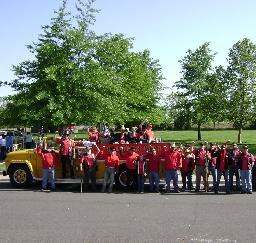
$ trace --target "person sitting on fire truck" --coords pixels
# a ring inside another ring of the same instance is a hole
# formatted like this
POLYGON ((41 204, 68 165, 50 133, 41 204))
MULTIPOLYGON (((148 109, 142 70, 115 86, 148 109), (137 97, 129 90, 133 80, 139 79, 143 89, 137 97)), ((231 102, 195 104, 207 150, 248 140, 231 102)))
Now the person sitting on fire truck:
POLYGON ((100 139, 99 141, 100 137, 100 134, 95 126, 90 129, 88 127, 88 139, 90 142, 94 142, 99 143, 100 139))
POLYGON ((143 136, 147 143, 149 143, 156 142, 156 138, 153 130, 152 129, 152 124, 148 124, 145 131, 144 132, 143 136))

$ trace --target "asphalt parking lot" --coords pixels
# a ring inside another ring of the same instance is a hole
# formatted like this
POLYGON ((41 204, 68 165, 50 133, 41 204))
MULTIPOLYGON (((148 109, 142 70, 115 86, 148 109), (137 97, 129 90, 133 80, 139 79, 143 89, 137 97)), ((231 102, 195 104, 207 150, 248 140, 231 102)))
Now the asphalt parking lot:
POLYGON ((40 185, 36 184, 32 188, 24 189, 15 189, 5 180, 1 176, 0 181, 0 242, 255 242, 256 236, 255 214, 256 200, 256 192, 251 195, 237 193, 229 195, 222 193, 216 195, 202 192, 198 194, 186 192, 179 193, 159 194, 150 193, 140 194, 117 192, 111 194, 103 193, 80 193, 79 186, 63 185, 57 185, 57 191, 48 193, 40 191, 40 185))

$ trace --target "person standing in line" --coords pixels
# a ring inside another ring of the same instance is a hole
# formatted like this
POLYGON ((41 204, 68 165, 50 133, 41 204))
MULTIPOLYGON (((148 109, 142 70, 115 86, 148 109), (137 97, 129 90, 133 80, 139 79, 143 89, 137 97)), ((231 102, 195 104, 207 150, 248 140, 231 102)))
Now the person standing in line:
POLYGON ((196 187, 195 192, 199 192, 200 189, 201 177, 203 177, 204 186, 204 190, 207 192, 209 186, 207 182, 207 178, 208 162, 210 158, 210 154, 205 148, 204 144, 202 143, 201 142, 200 147, 196 152, 195 160, 196 168, 196 187))
POLYGON ((102 192, 105 192, 108 184, 108 192, 110 193, 112 192, 114 180, 115 174, 116 173, 118 172, 120 161, 119 157, 117 156, 116 149, 112 147, 109 156, 108 154, 105 160, 105 169, 104 180, 102 188, 102 192))
POLYGON ((182 159, 182 158, 177 151, 176 148, 175 144, 173 143, 171 146, 171 148, 166 148, 168 147, 164 146, 164 150, 165 168, 166 192, 169 193, 170 191, 170 181, 173 180, 174 191, 175 193, 179 193, 178 184, 178 174, 177 170, 181 167, 182 159))
POLYGON ((240 157, 241 153, 241 152, 238 147, 237 144, 233 144, 233 149, 230 150, 228 154, 229 164, 229 178, 230 190, 235 191, 233 190, 240 191, 240 175, 238 165, 238 158, 240 157), (236 187, 234 187, 233 182, 233 178, 234 174, 236 178, 236 187))
POLYGON ((182 187, 182 191, 185 191, 186 189, 190 191, 193 189, 192 176, 193 171, 195 166, 195 156, 191 150, 189 144, 186 144, 184 155, 183 154, 182 159, 183 157, 181 170, 182 182, 183 186, 182 187))
POLYGON ((216 163, 217 175, 217 179, 216 186, 214 190, 215 194, 218 194, 219 192, 219 187, 221 176, 224 175, 225 183, 225 188, 226 194, 230 194, 229 177, 229 169, 228 171, 229 166, 228 153, 226 149, 226 145, 224 143, 218 151, 216 163))
POLYGON ((160 178, 159 177, 159 173, 160 161, 161 159, 159 155, 158 156, 155 148, 152 148, 152 152, 147 154, 148 167, 149 175, 150 192, 154 192, 158 193, 159 191, 159 182, 160 178))
POLYGON ((46 191, 47 189, 48 177, 49 175, 50 180, 51 190, 55 190, 55 168, 57 164, 59 161, 59 157, 52 147, 50 147, 46 150, 42 149, 43 148, 39 146, 36 151, 37 151, 38 154, 42 156, 42 191, 46 191))
POLYGON ((217 151, 217 145, 218 144, 214 143, 212 144, 211 144, 209 152, 210 154, 211 159, 210 159, 208 167, 209 174, 213 175, 212 176, 213 182, 213 188, 212 186, 211 191, 215 191, 214 190, 216 187, 217 177, 216 164, 218 152, 217 151))
POLYGON ((89 185, 89 181, 91 180, 92 191, 96 191, 96 166, 97 166, 96 162, 96 158, 100 150, 96 144, 92 146, 94 147, 88 147, 85 149, 85 153, 82 154, 80 161, 80 170, 84 172, 84 190, 87 191, 88 191, 89 185), (92 148, 96 149, 95 154, 93 151, 92 153, 92 148))
POLYGON ((66 167, 69 166, 70 176, 72 178, 74 178, 74 172, 72 163, 72 159, 76 158, 75 157, 75 145, 73 140, 69 139, 69 133, 68 131, 64 131, 62 138, 56 138, 56 143, 60 144, 60 151, 62 167, 62 178, 66 178, 67 170, 66 172, 66 167))
POLYGON ((137 184, 138 186, 137 190, 137 193, 144 193, 144 178, 146 175, 146 166, 147 162, 143 155, 144 154, 140 154, 138 158, 135 162, 136 162, 137 172, 137 182, 138 180, 137 184))
MULTIPOLYGON (((129 190, 138 188, 137 187, 137 177, 136 164, 136 160, 139 156, 139 155, 136 151, 135 147, 131 147, 128 154, 124 155, 126 161, 127 175, 127 186, 129 190)), ((121 154, 124 152, 120 150, 121 154)))
POLYGON ((249 149, 248 146, 244 146, 243 149, 243 150, 238 160, 238 166, 240 170, 241 179, 242 183, 242 187, 241 194, 248 193, 248 194, 252 194, 252 173, 251 171, 254 165, 255 159, 253 155, 249 153, 249 149))

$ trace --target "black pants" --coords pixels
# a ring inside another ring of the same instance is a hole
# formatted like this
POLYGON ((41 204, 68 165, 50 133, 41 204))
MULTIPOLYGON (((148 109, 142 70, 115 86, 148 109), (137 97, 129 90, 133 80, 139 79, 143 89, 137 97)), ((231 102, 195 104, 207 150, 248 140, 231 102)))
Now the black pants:
POLYGON ((62 169, 62 177, 65 178, 66 178, 66 171, 67 173, 66 168, 68 164, 70 172, 70 177, 74 177, 74 173, 72 164, 71 163, 71 159, 69 155, 61 155, 62 169))
POLYGON ((85 168, 84 166, 84 190, 87 191, 88 191, 89 186, 89 182, 91 179, 91 187, 92 191, 96 191, 96 169, 95 167, 89 168, 85 168))
POLYGON ((135 169, 127 169, 127 188, 130 189, 134 190, 137 189, 137 170, 135 169))

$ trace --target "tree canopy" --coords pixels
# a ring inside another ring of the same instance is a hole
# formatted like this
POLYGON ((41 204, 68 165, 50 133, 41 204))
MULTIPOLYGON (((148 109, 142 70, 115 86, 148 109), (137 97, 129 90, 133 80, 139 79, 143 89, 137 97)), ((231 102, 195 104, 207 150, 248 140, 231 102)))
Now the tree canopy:
POLYGON ((84 1, 78 0, 76 7, 76 16, 69 13, 66 8, 66 0, 64 0, 62 5, 55 15, 50 24, 42 27, 42 32, 36 42, 27 46, 29 51, 35 56, 32 60, 26 60, 13 67, 16 79, 9 83, 17 93, 9 98, 6 108, 3 114, 5 123, 13 123, 32 126, 36 124, 59 127, 72 123, 83 124, 91 124, 105 121, 111 123, 139 122, 146 118, 155 121, 161 119, 159 104, 162 75, 161 67, 158 61, 151 58, 148 50, 137 52, 133 51, 133 39, 120 34, 107 33, 102 35, 97 35, 91 28, 96 18, 97 10, 93 8, 93 0, 84 1))

